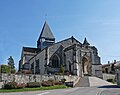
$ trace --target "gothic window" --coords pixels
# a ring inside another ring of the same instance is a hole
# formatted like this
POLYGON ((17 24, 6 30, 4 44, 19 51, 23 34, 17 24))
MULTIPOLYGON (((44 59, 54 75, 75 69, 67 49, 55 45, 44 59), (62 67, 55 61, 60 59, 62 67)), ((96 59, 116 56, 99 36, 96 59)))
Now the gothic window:
POLYGON ((36 60, 36 74, 39 74, 40 73, 39 64, 39 60, 40 59, 36 60))
POLYGON ((71 74, 71 63, 69 61, 69 71, 71 74))
POLYGON ((58 55, 54 55, 52 58, 52 67, 57 68, 58 68, 60 67, 60 63, 59 60, 60 62, 59 57, 58 55))
POLYGON ((33 73, 34 70, 34 61, 31 65, 31 69, 33 73))

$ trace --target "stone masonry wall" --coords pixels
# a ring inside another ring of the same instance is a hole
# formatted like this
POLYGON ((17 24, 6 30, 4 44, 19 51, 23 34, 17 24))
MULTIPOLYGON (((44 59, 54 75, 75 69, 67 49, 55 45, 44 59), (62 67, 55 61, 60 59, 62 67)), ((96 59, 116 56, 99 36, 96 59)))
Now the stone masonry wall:
MULTIPOLYGON (((18 83, 22 83, 35 82, 41 82, 43 79, 45 81, 51 79, 59 81, 63 78, 63 75, 53 75, 47 76, 49 75, 35 75, 31 74, 27 75, 21 74, 1 74, 0 77, 1 75, 0 79, 0 83, 1 82, 5 83, 14 81, 18 83)), ((75 82, 78 78, 78 76, 64 76, 64 77, 67 81, 71 81, 75 82)))

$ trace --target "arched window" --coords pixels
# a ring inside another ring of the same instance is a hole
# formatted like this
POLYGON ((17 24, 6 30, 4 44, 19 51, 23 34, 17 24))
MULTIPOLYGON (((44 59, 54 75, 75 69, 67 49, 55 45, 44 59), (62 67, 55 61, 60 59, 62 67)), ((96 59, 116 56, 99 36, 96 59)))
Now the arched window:
POLYGON ((54 55, 52 58, 52 67, 57 68, 61 67, 60 66, 60 60, 58 55, 54 55))

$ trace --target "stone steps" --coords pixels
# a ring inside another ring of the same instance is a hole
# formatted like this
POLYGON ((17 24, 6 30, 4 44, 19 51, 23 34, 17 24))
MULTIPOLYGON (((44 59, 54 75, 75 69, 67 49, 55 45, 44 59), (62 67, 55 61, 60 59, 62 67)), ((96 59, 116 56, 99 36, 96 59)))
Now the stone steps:
POLYGON ((84 76, 86 77, 81 78, 75 86, 76 87, 89 87, 89 81, 88 76, 84 76))
POLYGON ((97 86, 97 87, 111 85, 115 85, 111 83, 96 77, 84 76, 85 77, 81 78, 75 86, 76 87, 90 87, 97 86))
POLYGON ((95 77, 89 77, 89 83, 91 87, 94 86, 102 86, 111 85, 115 85, 111 83, 99 78, 95 77))

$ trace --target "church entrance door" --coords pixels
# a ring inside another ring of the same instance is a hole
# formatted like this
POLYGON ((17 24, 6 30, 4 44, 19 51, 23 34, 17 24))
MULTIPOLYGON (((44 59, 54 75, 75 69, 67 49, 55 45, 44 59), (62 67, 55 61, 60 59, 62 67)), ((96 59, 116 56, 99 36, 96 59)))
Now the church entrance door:
POLYGON ((90 65, 89 60, 87 57, 83 57, 82 61, 83 73, 85 75, 89 75, 89 68, 90 70, 89 65, 90 65))

